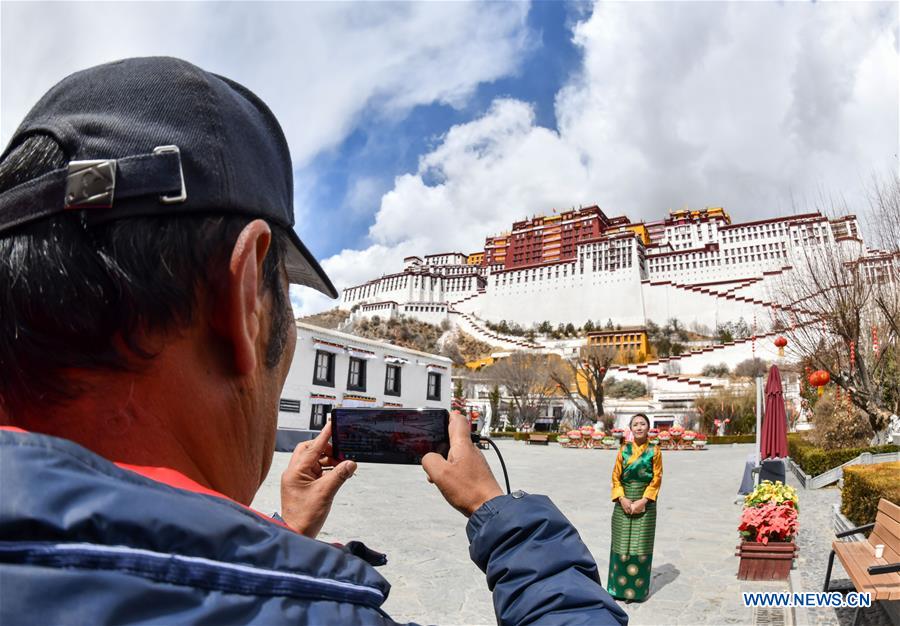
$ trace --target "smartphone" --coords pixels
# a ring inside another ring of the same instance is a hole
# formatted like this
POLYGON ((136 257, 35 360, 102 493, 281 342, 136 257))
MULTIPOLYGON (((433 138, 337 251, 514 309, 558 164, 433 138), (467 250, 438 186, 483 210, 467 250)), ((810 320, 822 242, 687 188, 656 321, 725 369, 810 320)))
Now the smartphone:
POLYGON ((436 452, 446 458, 450 447, 448 427, 450 414, 444 409, 354 408, 336 408, 331 411, 332 433, 332 455, 337 461, 350 460, 361 462, 397 464, 421 464, 422 457, 431 452, 436 452))

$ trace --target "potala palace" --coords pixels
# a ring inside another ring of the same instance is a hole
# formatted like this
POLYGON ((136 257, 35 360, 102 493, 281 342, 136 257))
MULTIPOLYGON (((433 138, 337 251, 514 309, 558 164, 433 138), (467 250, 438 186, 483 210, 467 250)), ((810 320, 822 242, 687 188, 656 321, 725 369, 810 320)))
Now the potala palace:
POLYGON ((791 304, 778 297, 780 285, 803 257, 824 246, 837 246, 848 261, 877 259, 879 252, 866 250, 855 215, 831 219, 817 212, 734 224, 723 208, 672 211, 665 219, 653 222, 633 221, 625 216, 609 218, 599 207, 594 206, 515 222, 509 231, 486 238, 483 250, 472 253, 449 252, 405 258, 402 272, 383 276, 344 291, 340 307, 358 316, 409 316, 437 324, 446 320, 477 338, 507 350, 549 348, 548 342, 531 342, 519 337, 498 335, 487 328, 486 322, 515 322, 526 328, 545 321, 581 326, 586 320, 610 321, 622 327, 635 328, 676 318, 685 326, 710 328, 742 319, 753 327, 756 338, 709 346, 676 357, 620 368, 623 373, 683 385, 709 385, 708 381, 680 373, 700 372, 706 364, 738 362, 753 355, 772 358, 775 350, 768 330, 774 309, 790 310, 791 304))

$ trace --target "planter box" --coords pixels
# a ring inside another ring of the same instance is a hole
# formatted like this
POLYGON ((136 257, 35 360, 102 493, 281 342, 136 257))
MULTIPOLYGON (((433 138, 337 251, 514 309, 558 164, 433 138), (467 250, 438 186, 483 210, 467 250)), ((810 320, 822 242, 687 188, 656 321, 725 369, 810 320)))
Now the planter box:
POLYGON ((765 544, 758 542, 743 542, 737 546, 736 556, 740 557, 740 564, 737 578, 741 580, 787 580, 792 566, 793 559, 796 553, 796 546, 793 542, 785 543, 772 542, 765 544))

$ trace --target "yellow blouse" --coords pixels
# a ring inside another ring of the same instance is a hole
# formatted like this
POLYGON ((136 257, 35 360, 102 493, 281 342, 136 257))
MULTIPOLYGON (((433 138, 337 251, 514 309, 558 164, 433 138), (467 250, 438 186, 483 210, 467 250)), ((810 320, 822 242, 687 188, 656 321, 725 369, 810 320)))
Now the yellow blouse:
MULTIPOLYGON (((653 477, 648 485, 644 490, 643 497, 655 501, 657 498, 661 483, 663 470, 661 452, 658 446, 655 446, 653 460, 652 458, 653 477)), ((615 501, 624 496, 624 490, 621 483, 621 477, 623 466, 623 455, 625 446, 623 445, 617 453, 616 459, 612 475, 612 486, 611 499, 615 501)), ((631 459, 637 460, 646 450, 649 442, 642 445, 638 445, 632 442, 632 454, 631 459)))

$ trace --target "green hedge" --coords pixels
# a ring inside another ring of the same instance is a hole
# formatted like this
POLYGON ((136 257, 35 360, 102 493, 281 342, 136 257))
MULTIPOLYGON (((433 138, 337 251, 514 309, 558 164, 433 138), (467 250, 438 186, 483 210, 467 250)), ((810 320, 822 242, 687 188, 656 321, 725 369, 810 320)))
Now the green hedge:
POLYGON ((885 445, 868 447, 827 450, 816 446, 801 436, 793 433, 788 438, 789 455, 803 470, 809 476, 817 476, 844 463, 853 459, 865 452, 869 452, 873 454, 878 454, 899 451, 900 447, 893 445, 885 445))
POLYGON ((708 437, 707 444, 710 445, 740 443, 755 443, 756 439, 754 434, 748 435, 713 436, 708 437))
MULTIPOLYGON (((707 439, 707 445, 718 444, 747 443, 755 443, 755 435, 711 436, 707 439)), ((547 435, 550 442, 556 442, 557 438, 560 433, 531 433, 505 432, 497 431, 491 433, 491 438, 496 439, 507 438, 511 438, 517 441, 528 441, 530 434, 540 434, 547 435)))
POLYGON ((507 438, 507 439, 511 438, 517 441, 527 441, 531 434, 546 435, 548 436, 548 441, 552 442, 556 442, 559 434, 554 432, 550 433, 544 432, 529 433, 511 432, 498 432, 491 432, 491 438, 494 439, 507 438))
POLYGON ((858 527, 875 521, 879 499, 884 498, 900 506, 900 461, 880 464, 853 466, 846 468, 843 473, 844 483, 841 495, 841 512, 858 527))

